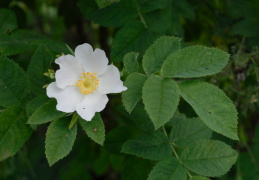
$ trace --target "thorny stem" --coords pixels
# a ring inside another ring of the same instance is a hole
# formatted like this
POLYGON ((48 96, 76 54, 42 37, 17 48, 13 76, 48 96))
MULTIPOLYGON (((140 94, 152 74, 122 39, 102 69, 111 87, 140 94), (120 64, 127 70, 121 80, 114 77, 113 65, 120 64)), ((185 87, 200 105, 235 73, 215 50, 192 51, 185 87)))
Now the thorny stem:
POLYGON ((141 12, 138 4, 137 1, 135 1, 136 3, 138 14, 142 23, 144 24, 145 28, 147 28, 147 26, 143 16, 141 12))
POLYGON ((164 126, 162 126, 163 133, 164 133, 168 140, 174 154, 177 159, 179 160, 180 164, 182 164, 186 171, 186 172, 190 178, 191 180, 192 176, 185 166, 184 165, 180 158, 179 157, 172 144, 170 141, 170 140, 164 126))

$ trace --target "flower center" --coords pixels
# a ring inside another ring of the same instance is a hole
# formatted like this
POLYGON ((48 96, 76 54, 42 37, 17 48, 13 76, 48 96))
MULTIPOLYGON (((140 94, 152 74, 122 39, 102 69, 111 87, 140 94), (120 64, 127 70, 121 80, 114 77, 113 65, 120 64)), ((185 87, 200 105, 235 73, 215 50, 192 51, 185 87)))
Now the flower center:
POLYGON ((92 72, 94 73, 86 72, 88 73, 83 72, 81 75, 80 79, 78 80, 75 85, 72 85, 75 86, 76 85, 78 88, 80 92, 81 93, 86 95, 88 94, 92 94, 99 86, 99 79, 95 77, 97 73, 92 72))

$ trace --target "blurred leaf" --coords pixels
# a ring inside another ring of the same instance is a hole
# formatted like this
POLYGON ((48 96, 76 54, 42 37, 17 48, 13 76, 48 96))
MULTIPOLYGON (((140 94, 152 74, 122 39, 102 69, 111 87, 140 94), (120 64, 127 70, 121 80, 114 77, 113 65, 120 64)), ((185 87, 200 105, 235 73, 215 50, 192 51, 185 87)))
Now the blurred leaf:
POLYGON ((154 126, 152 122, 144 108, 144 105, 142 103, 138 103, 130 115, 123 107, 121 107, 117 109, 127 117, 133 121, 137 127, 143 131, 147 132, 151 131, 155 131, 154 126))
POLYGON ((53 56, 47 48, 43 46, 40 46, 35 52, 31 60, 27 71, 31 83, 31 90, 37 95, 41 95, 45 93, 46 93, 46 89, 41 88, 46 84, 47 84, 46 77, 42 75, 49 70, 51 67, 50 65, 54 58, 53 56))
POLYGON ((114 38, 112 45, 111 53, 111 57, 112 61, 122 61, 125 54, 132 51, 134 52, 138 52, 142 54, 143 54, 146 49, 153 43, 154 39, 153 33, 148 30, 150 29, 145 28, 143 24, 140 22, 132 22, 127 24, 118 31, 114 38))
POLYGON ((137 1, 140 6, 140 9, 142 13, 145 13, 157 10, 159 9, 163 9, 169 6, 170 6, 171 0, 157 0, 153 1, 147 0, 140 0, 138 1, 137 1))
POLYGON ((184 168, 179 162, 178 160, 173 157, 171 157, 166 160, 160 161, 158 162, 150 173, 148 179, 149 180, 167 179, 168 180, 187 180, 187 176, 186 172, 184 168))
POLYGON ((139 54, 140 53, 133 52, 129 52, 131 53, 127 53, 124 57, 123 59, 124 67, 129 73, 131 73, 138 72, 139 66, 137 59, 139 54))
POLYGON ((131 180, 135 179, 142 180, 146 180, 148 176, 148 174, 151 169, 151 163, 147 160, 141 159, 143 158, 130 157, 126 162, 122 170, 121 175, 121 179, 124 180, 131 180))
POLYGON ((32 130, 29 125, 26 124, 27 119, 25 113, 22 108, 17 106, 13 106, 4 110, 0 115, 0 161, 12 156, 17 153, 25 142, 26 141, 28 140, 32 133, 32 130))
POLYGON ((201 120, 200 118, 190 118, 188 119, 184 119, 173 125, 173 127, 170 134, 170 140, 178 147, 183 148, 195 141, 197 140, 204 139, 210 139, 212 136, 212 130, 207 127, 201 120))
POLYGON ((116 2, 119 2, 121 0, 95 0, 97 3, 99 7, 99 8, 103 8, 116 2))
POLYGON ((234 25, 232 29, 232 33, 235 34, 236 34, 249 37, 259 36, 259 20, 254 18, 249 18, 241 20, 234 25))
POLYGON ((129 140, 127 141, 123 144, 121 152, 138 156, 138 157, 142 157, 146 159, 157 160, 162 160, 167 158, 171 156, 172 150, 169 144, 169 142, 167 138, 162 132, 158 131, 154 131, 154 132, 145 133, 138 137, 139 138, 129 140))
POLYGON ((52 122, 48 128, 46 135, 46 142, 45 151, 48 162, 51 167, 54 163, 68 155, 71 150, 73 145, 76 138, 77 130, 77 125, 73 126, 69 131, 69 125, 70 121, 66 118, 62 118, 56 120, 52 122))
POLYGON ((191 144, 184 149, 181 155, 181 159, 186 167, 196 173, 200 175, 212 177, 220 176, 228 172, 232 165, 236 162, 237 158, 237 152, 232 149, 231 148, 231 147, 220 141, 212 140, 200 140, 191 144))
POLYGON ((77 4, 83 15, 89 19, 90 20, 102 26, 111 27, 119 27, 125 24, 138 16, 137 8, 134 0, 122 0, 118 3, 115 3, 109 6, 99 10, 98 6, 94 0, 79 0, 77 4))
POLYGON ((205 82, 191 81, 187 81, 180 84, 181 95, 193 108, 197 114, 206 125, 213 130, 225 136, 238 141, 237 130, 237 112, 235 107, 233 103, 225 94, 222 90, 215 86, 211 84, 205 82))
POLYGON ((81 118, 79 118, 79 122, 82 127, 86 133, 92 140, 101 145, 103 145, 105 138, 105 129, 102 118, 101 117, 99 113, 96 113, 92 120, 91 121, 87 121, 81 118))
POLYGON ((180 99, 180 94, 178 84, 173 80, 168 78, 164 79, 162 77, 154 75, 151 75, 145 83, 143 87, 143 100, 145 107, 145 108, 149 115, 155 127, 155 129, 157 129, 162 126, 172 118, 180 99))
POLYGON ((104 174, 107 170, 109 166, 109 154, 103 149, 100 150, 102 151, 97 154, 99 154, 98 156, 93 163, 93 169, 96 175, 100 176, 104 174))
POLYGON ((219 72, 225 67, 227 63, 230 55, 225 52, 215 48, 210 48, 203 46, 191 46, 182 49, 172 54, 167 58, 162 66, 162 71, 161 69, 162 76, 171 77, 187 78, 207 76, 207 75, 211 75, 215 74, 219 72))
POLYGON ((7 34, 1 34, 0 32, 0 53, 5 56, 8 56, 18 54, 28 49, 28 46, 22 41, 16 40, 7 34))
POLYGON ((55 99, 50 99, 49 101, 42 105, 38 108, 34 112, 30 117, 27 123, 32 124, 43 124, 52 121, 61 117, 65 115, 66 113, 59 111, 56 108, 57 103, 55 99))
POLYGON ((131 73, 127 78, 124 84, 128 89, 127 90, 122 92, 122 100, 123 104, 128 112, 131 113, 131 112, 134 108, 141 98, 142 94, 142 88, 147 78, 145 75, 137 73, 131 73))
MULTIPOLYGON (((240 173, 237 175, 241 178, 245 180, 245 179, 252 180, 257 180, 259 176, 258 172, 257 171, 257 167, 253 163, 251 159, 251 157, 247 152, 243 152, 239 154, 237 165, 239 167, 240 173)), ((259 150, 257 148, 255 152, 259 150)))
POLYGON ((112 153, 119 154, 121 153, 121 148, 124 142, 134 137, 134 129, 128 127, 120 126, 122 127, 117 127, 113 129, 109 132, 106 134, 106 138, 104 143, 104 147, 110 152, 112 153))
POLYGON ((173 1, 173 12, 181 16, 189 19, 193 19, 195 18, 195 14, 194 10, 190 4, 185 0, 178 1, 174 0, 173 1))
POLYGON ((150 74, 155 73, 159 71, 163 63, 170 54, 180 49, 181 45, 180 42, 180 38, 175 37, 163 36, 162 36, 151 45, 146 51, 143 57, 143 67, 146 73, 146 74, 150 74))
POLYGON ((149 29, 154 32, 159 33, 164 33, 169 29, 171 28, 173 21, 171 20, 172 16, 172 11, 171 6, 168 7, 164 9, 161 9, 144 14, 143 13, 143 17, 147 25, 148 29, 149 29))
POLYGON ((191 180, 211 180, 209 178, 200 176, 192 176, 191 180))
POLYGON ((17 22, 16 17, 14 12, 8 9, 0 9, 0 33, 9 33, 15 29, 17 28, 17 22))
POLYGON ((41 96, 36 97, 30 101, 26 104, 26 116, 29 117, 33 114, 33 112, 37 109, 42 105, 48 101, 50 99, 45 95, 41 96))
POLYGON ((13 105, 20 105, 24 103, 26 99, 29 95, 29 81, 27 77, 25 72, 20 68, 18 64, 7 58, 3 57, 0 56, 0 105, 4 107, 9 107, 13 105))

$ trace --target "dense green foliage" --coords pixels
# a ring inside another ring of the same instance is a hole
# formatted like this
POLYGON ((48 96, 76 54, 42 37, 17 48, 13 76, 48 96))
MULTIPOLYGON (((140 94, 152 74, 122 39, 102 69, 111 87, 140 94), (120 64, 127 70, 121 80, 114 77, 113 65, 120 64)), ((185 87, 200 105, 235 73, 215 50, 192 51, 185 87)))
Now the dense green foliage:
POLYGON ((159 179, 186 180, 206 180, 210 179, 225 180, 257 180, 259 176, 259 50, 259 2, 255 0, 202 1, 196 0, 86 0, 10 1, 0 1, 0 179, 12 180, 17 179, 90 179, 155 180, 159 179), (91 121, 86 121, 74 113, 64 113, 56 109, 57 101, 47 97, 45 88, 54 80, 54 72, 59 68, 54 62, 56 58, 64 54, 74 54, 74 47, 84 43, 89 43, 95 48, 103 49, 111 63, 118 67, 123 81, 128 90, 118 95, 109 95, 109 102, 104 111, 95 114, 91 121))

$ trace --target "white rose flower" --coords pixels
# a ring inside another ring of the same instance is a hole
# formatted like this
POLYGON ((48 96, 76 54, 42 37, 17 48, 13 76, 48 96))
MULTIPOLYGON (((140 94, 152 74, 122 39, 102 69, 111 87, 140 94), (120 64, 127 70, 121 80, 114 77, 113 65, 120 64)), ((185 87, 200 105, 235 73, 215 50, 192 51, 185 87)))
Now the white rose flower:
POLYGON ((120 79, 120 74, 118 68, 113 65, 108 65, 108 60, 103 50, 97 49, 93 52, 92 46, 86 43, 76 47, 75 52, 75 57, 71 55, 64 55, 56 59, 55 63, 59 65, 60 69, 56 71, 55 77, 57 81, 52 83, 47 87, 47 96, 50 97, 56 98, 57 102, 56 109, 63 112, 70 113, 76 111, 82 118, 88 121, 92 119, 96 112, 102 111, 105 107, 108 101, 108 98, 106 94, 113 93, 119 93, 128 89, 123 85, 123 83, 120 79))

